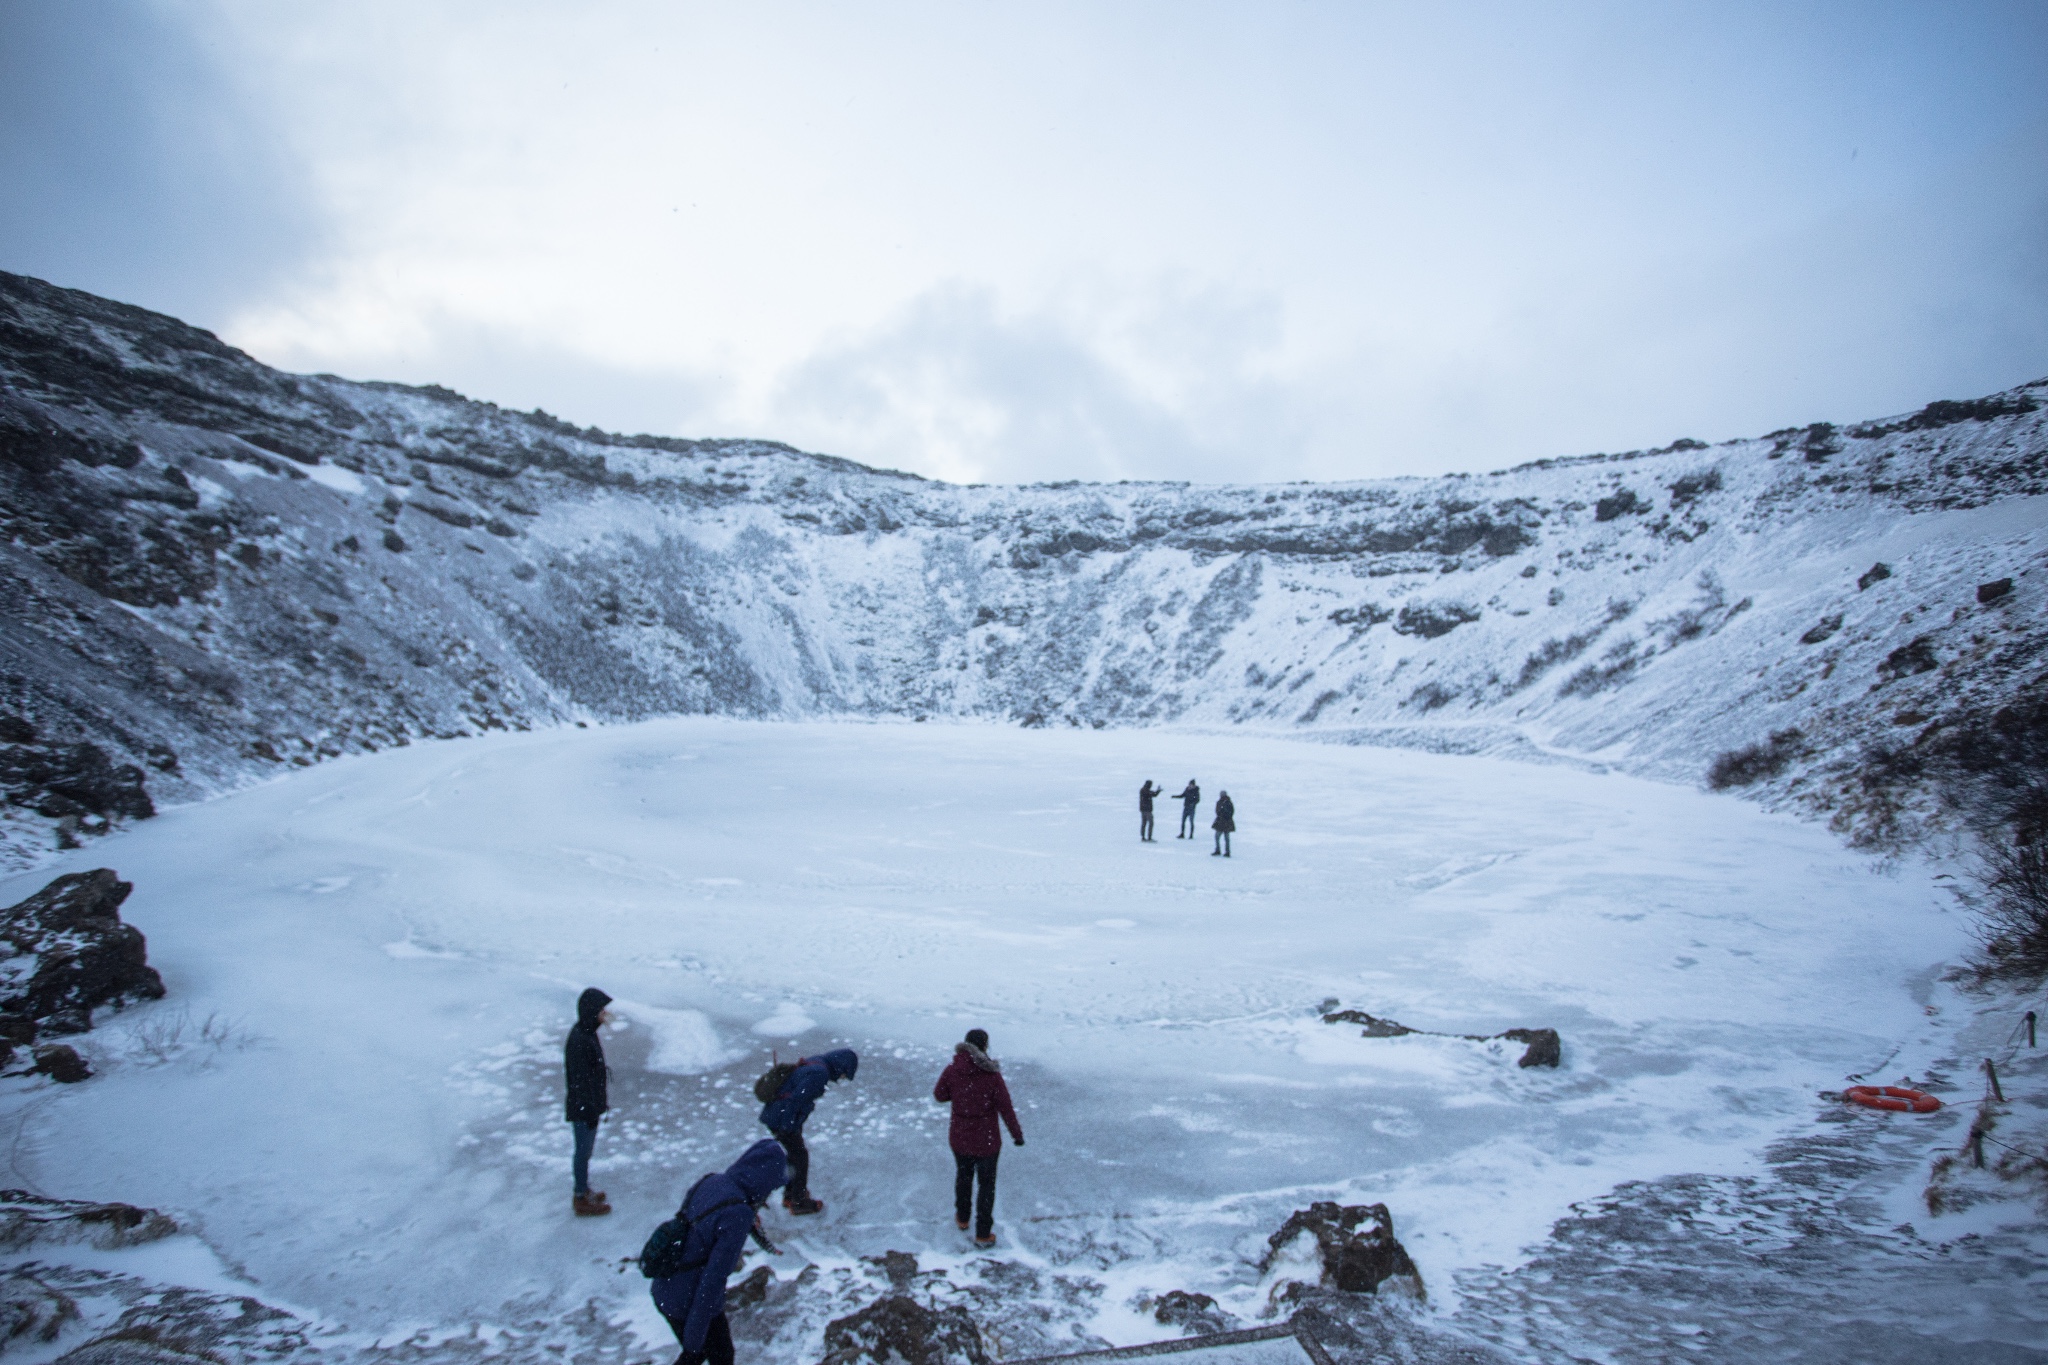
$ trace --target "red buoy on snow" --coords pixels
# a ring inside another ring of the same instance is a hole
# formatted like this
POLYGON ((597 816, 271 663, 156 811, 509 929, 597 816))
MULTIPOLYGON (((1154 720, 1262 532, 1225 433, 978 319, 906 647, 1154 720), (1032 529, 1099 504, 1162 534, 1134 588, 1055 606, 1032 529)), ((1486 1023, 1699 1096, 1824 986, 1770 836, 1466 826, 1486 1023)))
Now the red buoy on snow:
POLYGON ((1858 1085, 1843 1091, 1845 1100, 1878 1110, 1921 1113, 1931 1113, 1941 1108, 1941 1101, 1935 1097, 1919 1090, 1903 1087, 1858 1085))

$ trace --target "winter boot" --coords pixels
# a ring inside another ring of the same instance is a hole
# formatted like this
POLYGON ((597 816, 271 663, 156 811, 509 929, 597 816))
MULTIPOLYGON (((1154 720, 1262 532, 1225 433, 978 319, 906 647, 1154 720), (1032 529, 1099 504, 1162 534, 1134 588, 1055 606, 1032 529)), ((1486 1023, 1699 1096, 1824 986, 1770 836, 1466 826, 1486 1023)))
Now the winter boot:
POLYGON ((996 1238, 992 1235, 984 1237, 980 1236, 975 1237, 974 1244, 977 1248, 985 1249, 992 1248, 996 1245, 996 1238))
POLYGON ((794 1216, 810 1216, 822 1213, 825 1207, 824 1202, 813 1197, 793 1201, 785 1200, 784 1208, 794 1216))
POLYGON ((956 1219, 956 1227, 960 1230, 964 1232, 968 1230, 970 1226, 969 1220, 965 1219, 956 1219))
POLYGON ((607 1215, 612 1211, 601 1195, 593 1194, 578 1194, 573 1197, 573 1210, 576 1216, 600 1216, 607 1215))

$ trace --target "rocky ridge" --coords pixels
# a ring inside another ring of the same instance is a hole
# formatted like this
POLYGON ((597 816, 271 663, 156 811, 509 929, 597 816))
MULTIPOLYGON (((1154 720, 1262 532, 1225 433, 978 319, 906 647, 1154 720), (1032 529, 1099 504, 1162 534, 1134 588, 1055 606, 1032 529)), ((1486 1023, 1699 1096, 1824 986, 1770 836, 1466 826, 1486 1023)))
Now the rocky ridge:
POLYGON ((0 275, 0 855, 16 868, 167 801, 197 800, 299 765, 429 738, 680 713, 1006 721, 1034 725, 1254 725, 1319 738, 1602 764, 1669 780, 1748 788, 1874 842, 1910 839, 1977 810, 2047 760, 2048 382, 1858 425, 1809 424, 1746 440, 1536 462, 1496 474, 1329 484, 948 486, 761 441, 623 437, 426 388, 283 374, 176 320, 19 276, 0 275))

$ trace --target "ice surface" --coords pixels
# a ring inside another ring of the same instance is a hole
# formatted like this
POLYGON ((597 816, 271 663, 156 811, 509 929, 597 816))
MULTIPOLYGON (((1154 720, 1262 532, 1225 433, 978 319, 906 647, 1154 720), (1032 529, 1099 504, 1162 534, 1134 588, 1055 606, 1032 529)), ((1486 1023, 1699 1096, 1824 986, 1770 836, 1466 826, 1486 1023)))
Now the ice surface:
POLYGON ((489 1324, 597 1306, 612 1321, 644 1320, 642 1282, 618 1269, 686 1185, 761 1135, 749 1085, 774 1049, 860 1048, 860 1077, 823 1098, 810 1128, 824 1218, 780 1227, 797 1253, 830 1268, 895 1247, 938 1267, 970 1262, 951 1224, 945 1114, 928 1090, 966 1027, 989 1029, 1030 1143, 1004 1152, 997 1218, 1005 1254, 1045 1275, 1085 1276, 1088 1330, 1116 1342, 1167 1334, 1130 1307, 1144 1294, 1199 1289, 1245 1318, 1263 1307, 1252 1261, 1286 1212, 1312 1198, 1385 1201, 1441 1312, 1456 1309, 1461 1274, 1517 1263, 1571 1207, 1634 1179, 1752 1177, 1768 1144, 1813 1130, 1818 1092, 1879 1063, 1912 1074, 1947 1046, 1929 984, 1967 939, 1925 866, 1846 853, 1829 833, 1731 800, 1633 778, 1490 760, 1177 731, 1042 732, 972 725, 766 724, 690 718, 616 729, 504 735, 349 759, 139 826, 0 891, 19 900, 55 871, 110 864, 137 886, 123 913, 144 930, 170 998, 110 1019, 81 1041, 103 1073, 85 1086, 6 1081, 15 1182, 73 1197, 127 1200, 172 1211, 264 1295, 369 1333, 397 1324, 489 1324), (607 989, 625 1026, 606 1034, 614 1106, 594 1168, 618 1214, 572 1220, 559 1053, 580 987, 607 989), (1137 842, 1137 784, 1193 774, 1237 799, 1236 857, 1209 857, 1209 840, 1137 842), (1316 1017, 1325 998, 1447 1034, 1551 1025, 1564 1036, 1564 1067, 1522 1071, 1519 1046, 1423 1036, 1372 1040, 1316 1017), (222 1040, 149 1056, 136 1033, 169 1010, 234 1022, 222 1040))

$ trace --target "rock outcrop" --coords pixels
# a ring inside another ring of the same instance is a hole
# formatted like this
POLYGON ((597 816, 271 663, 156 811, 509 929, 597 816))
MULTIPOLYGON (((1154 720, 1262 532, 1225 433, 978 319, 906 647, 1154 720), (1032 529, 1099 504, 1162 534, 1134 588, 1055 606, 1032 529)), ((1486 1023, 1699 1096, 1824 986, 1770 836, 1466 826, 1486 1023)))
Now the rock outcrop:
POLYGON ((121 921, 118 910, 132 890, 112 869, 58 876, 33 896, 0 912, 0 1015, 0 1037, 16 1043, 29 1042, 42 1033, 67 1034, 89 1031, 94 1008, 162 997, 166 991, 158 973, 146 963, 146 940, 138 929, 121 921))
POLYGON ((991 1365, 991 1359, 977 1326, 965 1310, 955 1305, 933 1309, 904 1294, 891 1294, 851 1315, 831 1322, 824 1331, 824 1365, 991 1365))
POLYGON ((1392 1279, 1421 1296, 1424 1287, 1418 1270, 1394 1234, 1391 1214, 1384 1204, 1344 1206, 1332 1201, 1317 1201, 1307 1209, 1295 1211, 1269 1239, 1267 1251, 1259 1263, 1260 1274, 1272 1275, 1276 1268, 1314 1267, 1320 1274, 1314 1283, 1282 1275, 1268 1291, 1274 1304, 1297 1302, 1304 1293, 1317 1289, 1371 1295, 1392 1279))
POLYGON ((49 1198, 17 1189, 0 1190, 0 1251, 18 1252, 35 1245, 50 1243, 72 1244, 85 1243, 106 1251, 161 1239, 179 1231, 175 1223, 160 1212, 128 1204, 49 1198))

